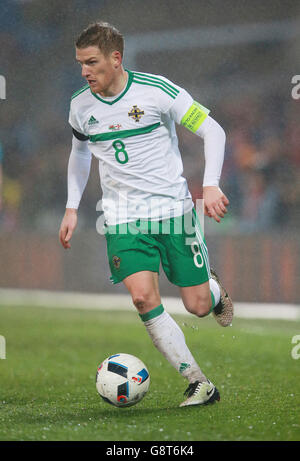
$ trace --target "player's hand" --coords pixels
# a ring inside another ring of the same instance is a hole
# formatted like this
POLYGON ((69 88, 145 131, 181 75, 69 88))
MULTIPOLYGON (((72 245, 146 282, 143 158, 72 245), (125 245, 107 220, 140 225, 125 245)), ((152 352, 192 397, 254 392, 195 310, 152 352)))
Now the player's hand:
POLYGON ((77 225, 77 210, 75 209, 67 208, 61 224, 59 232, 59 238, 62 245, 65 249, 67 249, 71 248, 70 241, 72 237, 74 231, 77 225))
POLYGON ((220 222, 227 212, 227 207, 229 204, 229 200, 221 190, 218 186, 205 186, 203 188, 204 210, 205 215, 213 218, 216 222, 220 222))

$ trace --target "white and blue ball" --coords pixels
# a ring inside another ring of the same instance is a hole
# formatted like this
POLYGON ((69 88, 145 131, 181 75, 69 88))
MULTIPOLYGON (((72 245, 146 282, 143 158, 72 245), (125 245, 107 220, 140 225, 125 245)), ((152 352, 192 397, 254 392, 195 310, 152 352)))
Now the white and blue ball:
POLYGON ((99 366, 97 370, 96 381, 96 388, 103 400, 117 407, 128 407, 137 404, 146 394, 149 388, 150 382, 150 375, 144 363, 138 358, 132 355, 123 353, 119 353, 106 358, 99 366))

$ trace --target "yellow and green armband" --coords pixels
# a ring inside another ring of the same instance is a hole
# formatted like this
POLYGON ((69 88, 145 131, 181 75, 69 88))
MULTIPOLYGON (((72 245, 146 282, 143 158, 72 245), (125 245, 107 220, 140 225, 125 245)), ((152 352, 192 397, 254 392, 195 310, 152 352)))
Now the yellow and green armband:
POLYGON ((195 133, 203 122, 207 117, 210 111, 206 108, 197 102, 195 100, 192 105, 187 112, 183 117, 181 121, 181 125, 182 125, 194 133, 195 133))

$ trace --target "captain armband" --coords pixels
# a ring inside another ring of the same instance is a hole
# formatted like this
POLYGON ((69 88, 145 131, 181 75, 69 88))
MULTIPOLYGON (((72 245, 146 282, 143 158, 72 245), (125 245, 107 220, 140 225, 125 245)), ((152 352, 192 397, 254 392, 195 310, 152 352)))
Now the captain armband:
POLYGON ((210 110, 206 108, 197 102, 195 100, 192 105, 187 112, 183 117, 181 121, 181 125, 182 125, 194 133, 195 133, 207 117, 210 111, 210 110))

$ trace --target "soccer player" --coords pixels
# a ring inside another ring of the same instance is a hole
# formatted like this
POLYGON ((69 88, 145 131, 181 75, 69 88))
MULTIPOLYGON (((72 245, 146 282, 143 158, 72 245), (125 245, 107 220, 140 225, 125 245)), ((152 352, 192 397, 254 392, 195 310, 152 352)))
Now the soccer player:
POLYGON ((155 346, 189 383, 182 406, 212 403, 220 398, 218 390, 203 373, 186 344, 183 332, 163 307, 160 295, 158 278, 160 261, 169 280, 179 287, 183 303, 187 311, 201 318, 212 312, 218 323, 223 326, 231 325, 233 314, 233 303, 215 273, 210 269, 207 248, 186 180, 182 175, 183 168, 175 128, 175 122, 182 125, 204 139, 205 166, 203 192, 205 214, 218 222, 224 217, 229 201, 218 186, 224 157, 225 132, 209 114, 209 110, 194 100, 187 91, 162 76, 127 70, 122 65, 124 41, 119 31, 108 23, 93 23, 81 33, 76 42, 76 59, 88 84, 72 95, 69 120, 73 133, 72 147, 68 167, 68 199, 59 234, 61 243, 65 249, 70 248, 70 241, 77 224, 77 210, 89 176, 92 153, 98 159, 102 192, 102 203, 105 221, 104 226, 109 261, 113 283, 123 282, 131 295, 134 304, 155 346))

